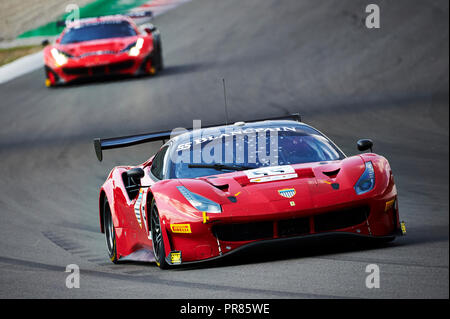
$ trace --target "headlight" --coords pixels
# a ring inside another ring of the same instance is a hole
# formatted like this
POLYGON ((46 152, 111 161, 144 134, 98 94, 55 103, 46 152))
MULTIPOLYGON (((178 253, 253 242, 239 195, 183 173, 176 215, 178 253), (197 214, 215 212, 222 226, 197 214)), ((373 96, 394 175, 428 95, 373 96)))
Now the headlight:
POLYGON ((375 184, 375 174, 372 162, 371 163, 370 161, 365 163, 365 170, 357 182, 354 187, 355 190, 358 195, 364 194, 368 192, 374 188, 375 184))
POLYGON ((190 204, 198 210, 202 212, 215 213, 220 213, 222 212, 221 207, 219 204, 212 201, 204 197, 197 194, 193 193, 183 186, 177 186, 177 188, 181 193, 189 202, 190 204))
POLYGON ((68 56, 62 52, 58 51, 56 48, 52 48, 54 49, 51 49, 51 53, 53 57, 55 60, 57 66, 61 66, 67 63, 68 61, 68 56))
POLYGON ((130 48, 128 54, 131 56, 138 56, 143 45, 144 41, 142 38, 138 38, 138 39, 135 44, 135 45, 130 48))

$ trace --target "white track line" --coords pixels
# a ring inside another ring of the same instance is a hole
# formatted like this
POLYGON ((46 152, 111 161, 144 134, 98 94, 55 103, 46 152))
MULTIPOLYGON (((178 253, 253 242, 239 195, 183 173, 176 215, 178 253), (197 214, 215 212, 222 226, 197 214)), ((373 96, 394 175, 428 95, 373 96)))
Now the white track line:
POLYGON ((0 67, 0 84, 11 80, 25 74, 33 71, 39 68, 42 68, 44 64, 43 56, 43 52, 42 50, 36 53, 25 56, 14 61, 10 63, 0 67))

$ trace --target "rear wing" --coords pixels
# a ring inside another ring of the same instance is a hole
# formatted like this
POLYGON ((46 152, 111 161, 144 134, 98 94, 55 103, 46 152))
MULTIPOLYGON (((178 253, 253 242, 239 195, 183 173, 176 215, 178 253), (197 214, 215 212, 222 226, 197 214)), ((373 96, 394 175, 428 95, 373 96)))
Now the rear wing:
MULTIPOLYGON (((153 17, 153 12, 148 10, 146 11, 134 11, 122 14, 118 14, 115 16, 123 16, 128 17, 134 20, 143 20, 147 21, 153 17)), ((56 25, 59 27, 65 27, 69 24, 75 21, 70 19, 69 20, 63 19, 56 21, 56 25)), ((80 18, 79 21, 82 22, 85 20, 93 19, 98 18, 102 18, 103 16, 94 17, 90 17, 80 18)))
POLYGON ((153 17, 153 12, 151 11, 133 11, 135 12, 130 12, 124 15, 129 17, 133 19, 137 19, 146 17, 149 18, 153 17))
MULTIPOLYGON (((102 162, 103 156, 103 150, 113 149, 126 147, 151 142, 158 141, 162 141, 169 140, 174 132, 170 131, 161 131, 159 132, 146 133, 142 134, 121 137, 107 138, 104 139, 96 138, 93 141, 95 152, 98 160, 102 162)), ((263 121, 276 120, 293 120, 301 123, 301 117, 298 113, 294 113, 289 115, 246 121, 246 123, 250 123, 263 121)), ((217 124, 201 127, 204 128, 208 128, 222 126, 228 124, 217 124)), ((189 128, 188 131, 192 131, 192 128, 189 128)))

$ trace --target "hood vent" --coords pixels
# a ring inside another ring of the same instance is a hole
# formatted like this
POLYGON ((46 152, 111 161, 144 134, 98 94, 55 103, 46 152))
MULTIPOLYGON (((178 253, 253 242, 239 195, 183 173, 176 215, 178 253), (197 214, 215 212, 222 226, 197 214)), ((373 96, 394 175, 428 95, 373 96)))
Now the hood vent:
POLYGON ((332 171, 323 172, 321 172, 325 175, 331 178, 336 178, 336 177, 340 171, 340 168, 337 169, 332 171))
POLYGON ((227 184, 217 185, 211 184, 215 187, 225 192, 228 191, 229 185, 227 184))
POLYGON ((207 181, 206 182, 218 189, 224 192, 227 192, 229 188, 229 184, 225 181, 219 182, 221 181, 216 181, 213 179, 208 178, 203 180, 207 181))

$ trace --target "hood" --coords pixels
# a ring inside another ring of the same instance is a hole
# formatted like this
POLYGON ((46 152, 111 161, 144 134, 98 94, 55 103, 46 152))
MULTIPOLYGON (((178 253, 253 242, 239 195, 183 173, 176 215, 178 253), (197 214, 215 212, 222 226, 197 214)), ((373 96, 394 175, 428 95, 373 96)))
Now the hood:
POLYGON ((57 49, 65 52, 75 57, 81 57, 88 56, 93 54, 97 55, 104 54, 116 54, 127 47, 131 44, 137 41, 138 36, 131 37, 126 37, 97 40, 81 42, 69 44, 60 45, 56 46, 57 49))
POLYGON ((360 156, 355 156, 339 161, 289 165, 263 168, 198 178, 194 180, 180 180, 189 190, 221 204, 224 216, 231 216, 235 222, 253 215, 268 219, 277 218, 289 218, 295 212, 298 217, 298 211, 304 211, 306 215, 312 210, 345 203, 356 196, 353 186, 364 171, 364 162, 360 156))

